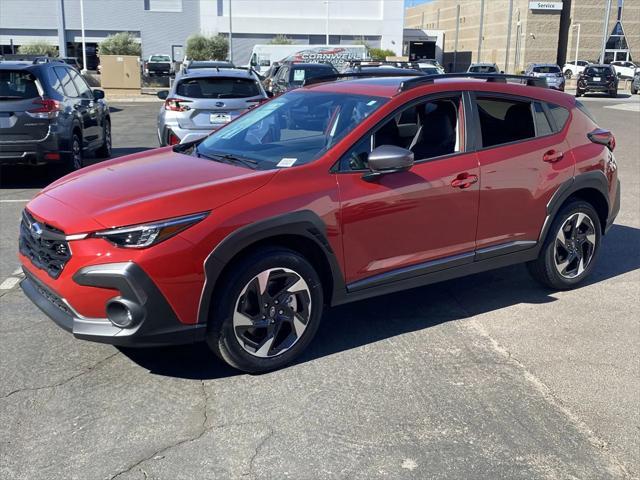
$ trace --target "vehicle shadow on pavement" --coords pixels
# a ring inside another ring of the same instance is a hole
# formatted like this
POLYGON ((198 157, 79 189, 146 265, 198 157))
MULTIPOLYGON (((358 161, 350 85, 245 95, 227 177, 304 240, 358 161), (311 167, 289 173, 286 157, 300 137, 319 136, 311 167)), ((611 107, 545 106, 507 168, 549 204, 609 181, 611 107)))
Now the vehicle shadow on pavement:
MULTIPOLYGON (((556 301, 555 292, 540 286, 529 276, 523 264, 500 269, 415 289, 361 301, 326 310, 323 320, 316 337, 310 346, 294 364, 299 364, 408 333, 425 329, 447 322, 467 319, 473 316, 523 303, 541 305, 556 301), (464 307, 457 299, 466 299, 464 307)), ((122 349, 123 353, 142 367, 157 375, 203 380, 229 377, 241 374, 217 359, 203 343, 194 345, 146 349, 122 349)), ((621 225, 614 225, 605 238, 593 273, 585 285, 595 284, 640 268, 640 229, 621 225)))

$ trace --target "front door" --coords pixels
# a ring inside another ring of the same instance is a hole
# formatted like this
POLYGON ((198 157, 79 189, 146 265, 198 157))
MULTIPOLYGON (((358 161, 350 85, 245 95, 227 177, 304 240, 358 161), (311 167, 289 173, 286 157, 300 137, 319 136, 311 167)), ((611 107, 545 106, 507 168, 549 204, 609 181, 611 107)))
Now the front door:
POLYGON ((462 94, 449 95, 424 99, 398 112, 363 138, 341 159, 337 180, 339 186, 345 262, 345 274, 347 283, 374 284, 384 280, 409 276, 473 261, 478 207, 479 168, 476 153, 465 153, 464 136, 465 109, 462 94), (367 170, 367 159, 370 152, 381 145, 394 145, 411 150, 415 156, 415 164, 409 171, 387 174, 370 183, 361 177, 367 170))

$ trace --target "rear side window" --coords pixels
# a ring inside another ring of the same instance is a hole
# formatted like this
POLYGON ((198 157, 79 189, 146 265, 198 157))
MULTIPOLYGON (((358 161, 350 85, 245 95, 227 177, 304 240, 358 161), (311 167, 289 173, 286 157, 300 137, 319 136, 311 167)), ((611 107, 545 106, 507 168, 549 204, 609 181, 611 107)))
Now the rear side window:
POLYGON ((552 104, 547 104, 550 113, 555 123, 556 131, 561 131, 564 127, 569 117, 569 111, 565 108, 558 105, 552 104))
POLYGON ((5 100, 9 100, 28 99, 35 98, 40 96, 37 86, 35 77, 31 73, 24 71, 4 70, 0 70, 0 101, 5 100))
POLYGON ((537 136, 541 136, 548 135, 552 133, 552 129, 543 107, 542 103, 536 102, 534 104, 534 119, 536 127, 537 136))
POLYGON ((63 90, 65 95, 69 97, 78 97, 79 95, 77 90, 73 82, 72 78, 70 74, 71 70, 67 68, 61 67, 54 67, 55 72, 59 79, 63 90))
POLYGON ((85 80, 81 77, 74 71, 69 71, 71 76, 74 84, 80 96, 84 98, 93 98, 92 92, 90 88, 87 84, 85 80))
POLYGON ((529 139, 535 137, 534 119, 532 113, 531 102, 525 101, 480 96, 477 100, 483 148, 529 139))
POLYGON ((251 79, 227 77, 206 77, 198 78, 186 79, 179 83, 176 89, 177 95, 192 98, 239 98, 252 97, 260 95, 260 90, 255 80, 251 79))

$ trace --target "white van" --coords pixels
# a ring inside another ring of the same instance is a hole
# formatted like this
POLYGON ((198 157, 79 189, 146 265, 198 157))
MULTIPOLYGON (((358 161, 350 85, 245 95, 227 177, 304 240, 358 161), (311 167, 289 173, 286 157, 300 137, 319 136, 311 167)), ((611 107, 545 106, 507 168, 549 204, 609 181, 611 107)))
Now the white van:
POLYGON ((366 49, 364 45, 331 45, 325 46, 303 45, 267 45, 255 45, 252 51, 248 67, 251 67, 261 75, 265 73, 274 62, 295 61, 306 63, 314 63, 318 62, 331 63, 339 71, 343 69, 349 61, 366 59, 366 49))

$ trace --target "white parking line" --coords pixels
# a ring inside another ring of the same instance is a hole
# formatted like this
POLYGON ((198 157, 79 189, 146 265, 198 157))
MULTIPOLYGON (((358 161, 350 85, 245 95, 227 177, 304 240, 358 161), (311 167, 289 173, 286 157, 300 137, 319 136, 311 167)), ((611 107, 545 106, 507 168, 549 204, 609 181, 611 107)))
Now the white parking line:
POLYGON ((13 288, 21 279, 18 277, 7 277, 0 285, 0 290, 9 290, 13 288))
POLYGON ((30 201, 30 199, 0 199, 0 203, 25 203, 30 201))
POLYGON ((605 106, 604 108, 620 110, 624 111, 639 112, 640 112, 640 103, 627 103, 623 104, 618 104, 609 106, 605 106))

